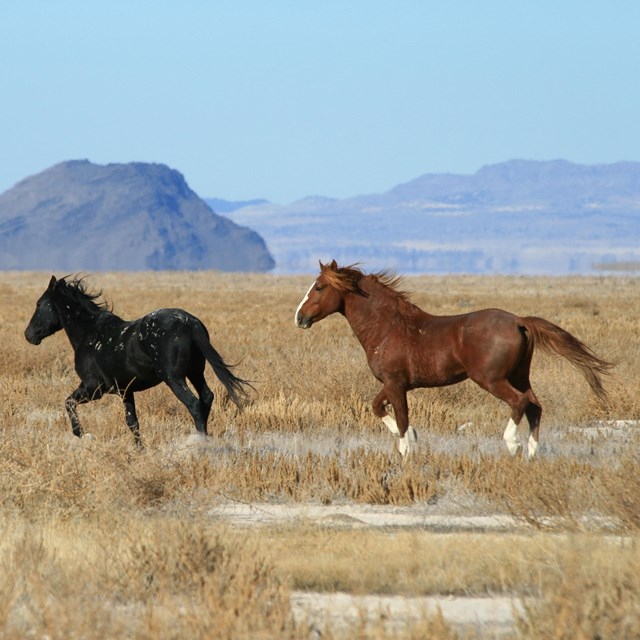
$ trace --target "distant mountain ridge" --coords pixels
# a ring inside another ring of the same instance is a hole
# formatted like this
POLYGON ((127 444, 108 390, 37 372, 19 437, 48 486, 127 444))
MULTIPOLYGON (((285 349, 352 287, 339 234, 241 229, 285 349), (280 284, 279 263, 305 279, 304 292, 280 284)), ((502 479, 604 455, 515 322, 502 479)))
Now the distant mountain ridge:
POLYGON ((26 178, 0 196, 0 269, 25 269, 73 272, 82 270, 217 269, 228 271, 265 271, 273 268, 275 263, 262 237, 254 231, 217 214, 189 188, 182 174, 162 164, 136 163, 98 165, 82 159, 58 164, 36 175, 26 178))
POLYGON ((265 199, 256 199, 244 201, 229 201, 217 198, 205 198, 204 200, 210 207, 214 211, 219 214, 229 213, 241 208, 248 206, 257 206, 270 203, 265 199))
POLYGON ((622 202, 627 195, 637 196, 640 191, 640 163, 622 162, 606 165, 577 165, 564 160, 541 162, 514 160, 506 163, 485 166, 470 176, 449 174, 440 175, 426 174, 410 182, 393 188, 389 193, 405 201, 414 197, 438 199, 477 205, 490 204, 501 204, 505 205, 542 203, 557 206, 571 204, 579 207, 593 201, 618 199, 622 202))
POLYGON ((548 274, 591 273, 609 264, 614 271, 621 265, 640 265, 640 163, 631 162, 597 165, 579 165, 564 160, 544 161, 513 160, 503 163, 486 166, 471 175, 427 174, 379 194, 363 195, 340 200, 312 197, 284 206, 269 203, 238 208, 231 214, 234 220, 252 226, 266 238, 281 272, 316 272, 318 260, 334 258, 343 263, 362 262, 369 268, 392 268, 404 273, 477 273, 548 274))

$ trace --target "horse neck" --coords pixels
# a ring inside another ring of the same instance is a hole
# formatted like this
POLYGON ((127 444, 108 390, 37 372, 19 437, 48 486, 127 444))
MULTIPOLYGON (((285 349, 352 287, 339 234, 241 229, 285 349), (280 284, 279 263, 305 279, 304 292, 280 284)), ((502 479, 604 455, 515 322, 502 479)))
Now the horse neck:
POLYGON ((344 299, 344 314, 357 338, 366 352, 369 347, 373 348, 398 325, 391 322, 401 314, 400 300, 394 293, 376 289, 366 291, 366 296, 359 293, 346 293, 344 299))
POLYGON ((62 295, 55 303, 62 322, 62 326, 74 350, 76 349, 87 332, 96 329, 97 318, 103 313, 109 313, 96 307, 95 311, 85 307, 82 303, 62 295))

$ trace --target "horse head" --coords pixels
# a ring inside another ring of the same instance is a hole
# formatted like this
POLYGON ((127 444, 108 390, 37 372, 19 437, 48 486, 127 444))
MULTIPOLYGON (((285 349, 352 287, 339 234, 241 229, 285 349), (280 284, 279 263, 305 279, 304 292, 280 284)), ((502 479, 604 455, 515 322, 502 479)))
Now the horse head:
POLYGON ((295 318, 296 327, 307 329, 317 322, 333 313, 342 311, 344 307, 343 293, 347 290, 341 285, 340 276, 341 270, 334 259, 328 266, 320 262, 320 274, 313 283, 296 309, 295 318))
POLYGON ((62 329, 62 322, 59 314, 53 302, 53 299, 56 288, 60 283, 64 283, 64 279, 60 280, 56 280, 55 276, 52 276, 47 288, 37 301, 35 311, 25 331, 25 336, 28 342, 32 344, 37 345, 41 343, 43 339, 53 334, 62 329))

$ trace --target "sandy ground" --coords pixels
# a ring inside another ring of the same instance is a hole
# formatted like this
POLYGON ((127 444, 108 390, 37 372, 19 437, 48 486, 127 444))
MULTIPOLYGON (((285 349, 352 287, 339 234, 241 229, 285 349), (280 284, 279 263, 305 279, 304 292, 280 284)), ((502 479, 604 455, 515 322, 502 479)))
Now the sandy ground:
MULTIPOLYGON (((347 628, 356 628, 363 623, 382 623, 391 632, 397 632, 440 612, 447 623, 471 637, 498 637, 514 632, 517 616, 524 611, 520 599, 501 596, 487 598, 435 596, 415 597, 294 592, 290 601, 296 621, 309 625, 311 637, 321 638, 321 629, 328 628, 338 632, 347 628)), ((241 527, 270 526, 295 523, 346 528, 414 528, 422 531, 445 532, 501 532, 526 531, 530 526, 512 516, 485 512, 487 507, 466 499, 463 494, 439 500, 438 505, 416 504, 405 507, 400 506, 356 504, 348 502, 325 505, 315 504, 248 504, 229 500, 213 506, 208 513, 209 517, 241 527)), ((611 454, 611 448, 634 439, 638 425, 637 421, 620 420, 593 424, 587 427, 572 427, 552 435, 542 452, 547 455, 574 453, 594 455, 594 451, 604 459, 611 454)), ((294 455, 307 448, 326 448, 328 444, 290 439, 289 444, 294 455)), ((441 443, 438 438, 430 438, 430 446, 451 446, 451 442, 441 443)), ((502 443, 497 437, 495 442, 484 446, 495 449, 498 456, 502 443)), ((264 442, 255 442, 258 447, 270 446, 264 442)), ((469 431, 472 425, 466 425, 460 430, 469 431)), ((278 442, 276 446, 281 450, 283 442, 278 442)))
MULTIPOLYGON (((492 533, 526 531, 530 525, 509 515, 495 513, 490 505, 479 504, 476 497, 453 492, 434 503, 405 506, 358 504, 346 501, 327 505, 304 503, 245 503, 229 499, 220 501, 209 509, 208 516, 213 520, 222 521, 238 527, 274 526, 290 524, 302 524, 351 529, 370 528, 412 528, 430 532, 481 532, 492 533)), ((523 610, 522 603, 516 598, 501 596, 486 598, 437 596, 417 597, 294 592, 291 599, 293 614, 298 622, 309 625, 311 637, 321 638, 321 629, 327 628, 339 632, 366 622, 384 625, 391 633, 409 628, 414 623, 440 612, 447 622, 471 637, 498 637, 514 632, 516 618, 523 610)), ((607 462, 619 446, 628 446, 637 441, 638 420, 614 420, 548 430, 539 454, 551 457, 557 455, 589 457, 594 464, 607 462)), ((308 438, 303 435, 286 436, 276 433, 260 433, 240 444, 232 432, 221 440, 208 439, 194 434, 167 447, 163 454, 169 458, 194 455, 213 455, 217 457, 245 448, 300 456, 310 452, 326 454, 335 452, 336 442, 331 436, 308 438)), ((473 424, 469 423, 460 427, 454 436, 427 435, 429 446, 434 450, 440 449, 464 451, 474 447, 486 454, 504 455, 504 444, 499 435, 492 439, 475 436, 473 424)), ((366 438, 342 439, 340 448, 365 448, 388 450, 390 441, 385 432, 366 438)), ((590 522, 591 526, 607 527, 607 523, 590 522)), ((85 444, 69 435, 69 439, 81 446, 85 444)))
POLYGON ((353 527, 415 527, 423 530, 444 531, 505 531, 527 526, 515 518, 505 515, 478 515, 472 516, 432 514, 429 505, 414 505, 406 507, 346 503, 326 506, 317 504, 250 504, 230 502, 217 505, 208 512, 209 517, 221 519, 236 525, 274 525, 294 522, 311 521, 326 525, 353 527))
POLYGON ((522 606, 518 600, 504 597, 484 598, 439 597, 359 596, 343 593, 328 594, 295 592, 291 600, 293 612, 297 622, 308 624, 311 630, 321 630, 326 624, 332 629, 339 629, 348 626, 356 629, 363 620, 373 623, 383 620, 388 631, 398 632, 430 616, 436 616, 439 610, 445 620, 463 632, 470 631, 477 637, 496 637, 513 631, 516 616, 522 612, 522 606))
MULTIPOLYGON (((278 432, 260 432, 253 434, 245 434, 241 443, 233 428, 228 428, 222 438, 208 440, 194 434, 170 444, 164 452, 169 458, 198 452, 218 456, 249 449, 260 452, 269 452, 298 457, 310 454, 321 456, 335 454, 338 449, 344 452, 361 449, 387 452, 395 447, 395 439, 385 428, 368 433, 337 437, 329 431, 314 434, 312 438, 306 433, 285 434, 278 432)), ((538 455, 549 458, 560 457, 586 457, 595 464, 607 462, 622 447, 634 446, 640 435, 640 420, 621 420, 595 421, 585 425, 567 425, 546 427, 542 434, 538 455)), ((499 457, 507 455, 501 429, 497 429, 494 438, 479 433, 473 423, 469 422, 459 426, 455 433, 447 435, 437 434, 426 429, 418 429, 418 442, 413 452, 417 456, 428 456, 429 452, 446 452, 450 454, 479 454, 499 457)), ((519 439, 526 444, 528 432, 522 427, 519 431, 519 439)))
MULTIPOLYGON (((308 624, 313 634, 328 625, 333 631, 360 625, 363 620, 373 624, 382 621, 390 632, 399 631, 428 616, 435 616, 439 610, 447 622, 464 631, 471 631, 475 637, 496 637, 513 631, 516 615, 522 611, 522 604, 516 598, 502 597, 483 598, 473 597, 415 597, 294 592, 291 601, 296 621, 308 624)), ((436 532, 451 531, 513 531, 527 526, 513 517, 502 515, 477 515, 473 516, 433 514, 429 505, 416 505, 405 507, 371 505, 347 503, 338 505, 300 504, 245 504, 230 501, 213 507, 208 513, 209 517, 225 521, 237 526, 258 526, 294 523, 316 523, 321 526, 352 528, 371 527, 396 528, 417 528, 436 532)))

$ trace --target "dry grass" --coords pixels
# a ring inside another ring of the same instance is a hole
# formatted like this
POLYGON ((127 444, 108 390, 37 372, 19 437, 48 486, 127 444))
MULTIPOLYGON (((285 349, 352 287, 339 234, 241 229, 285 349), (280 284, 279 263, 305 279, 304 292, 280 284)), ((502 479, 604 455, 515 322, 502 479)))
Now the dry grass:
MULTIPOLYGON (((258 390, 241 414, 226 400, 219 384, 210 376, 216 396, 207 445, 195 441, 189 414, 164 386, 137 395, 144 452, 135 451, 119 399, 107 398, 79 409, 84 428, 97 436, 94 442, 72 438, 63 401, 76 384, 71 350, 64 335, 52 336, 35 349, 21 335, 49 275, 7 272, 0 287, 1 413, 0 450, 0 637, 212 637, 308 637, 308 630, 292 621, 287 600, 290 589, 347 590, 355 593, 464 594, 511 593, 530 597, 518 634, 524 637, 635 637, 640 597, 638 542, 640 499, 638 438, 633 429, 593 439, 583 433, 598 420, 640 420, 640 280, 631 278, 410 278, 405 283, 416 303, 434 313, 457 313, 484 307, 502 307, 523 315, 540 315, 565 327, 618 366, 607 383, 610 405, 600 406, 581 377, 564 361, 536 354, 532 379, 543 408, 541 457, 532 463, 508 457, 500 438, 509 410, 469 381, 446 389, 415 391, 410 398, 411 421, 419 430, 421 452, 403 465, 395 454, 393 438, 371 413, 369 403, 379 388, 366 367, 364 355, 343 318, 331 317, 305 333, 293 327, 293 312, 309 284, 308 278, 204 273, 100 274, 93 279, 123 317, 132 318, 162 306, 181 306, 201 318, 210 329, 214 345, 258 390), (306 525, 239 533, 211 521, 206 512, 217 501, 341 503, 347 501, 384 505, 443 504, 460 495, 474 513, 508 513, 536 526, 527 534, 436 534, 423 531, 343 531, 306 525), (605 532, 594 529, 594 515, 608 524, 605 532), (608 539, 612 532, 626 536, 621 544, 608 539)), ((405 636, 455 637, 456 633, 441 620, 426 619, 405 636)), ((357 631, 363 637, 386 637, 381 628, 357 631)))
POLYGON ((3 579, 0 585, 0 636, 4 638, 44 637, 125 638, 292 637, 287 590, 275 574, 274 568, 261 559, 254 546, 239 542, 228 532, 205 532, 202 522, 129 514, 122 516, 109 512, 89 519, 62 521, 54 518, 39 526, 17 517, 2 519, 3 540, 0 546, 3 579))

